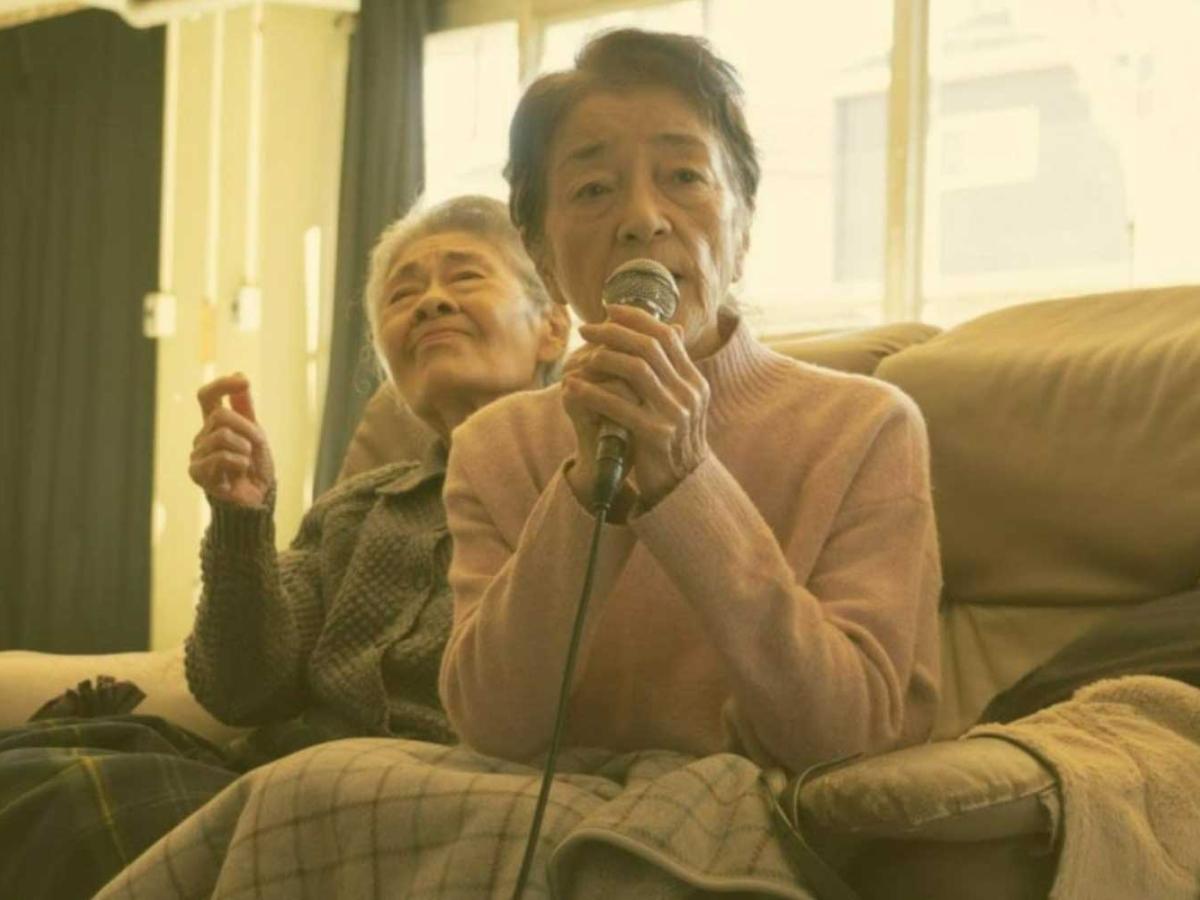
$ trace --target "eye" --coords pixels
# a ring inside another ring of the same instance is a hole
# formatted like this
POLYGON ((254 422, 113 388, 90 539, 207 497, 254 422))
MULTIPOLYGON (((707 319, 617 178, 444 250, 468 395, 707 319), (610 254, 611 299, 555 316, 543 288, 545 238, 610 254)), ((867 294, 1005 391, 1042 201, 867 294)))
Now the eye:
POLYGON ((590 181, 575 189, 571 195, 573 200, 588 200, 595 199, 609 192, 608 186, 599 181, 590 181))
POLYGON ((452 276, 451 281, 456 283, 461 282, 468 282, 482 280, 484 277, 483 273, 472 270, 463 270, 456 273, 452 276))
POLYGON ((416 296, 418 292, 414 286, 399 287, 387 297, 387 305, 392 305, 406 301, 416 296))
POLYGON ((681 168, 675 170, 672 174, 672 178, 676 183, 685 184, 695 184, 704 182, 704 177, 702 173, 695 169, 691 168, 681 168))

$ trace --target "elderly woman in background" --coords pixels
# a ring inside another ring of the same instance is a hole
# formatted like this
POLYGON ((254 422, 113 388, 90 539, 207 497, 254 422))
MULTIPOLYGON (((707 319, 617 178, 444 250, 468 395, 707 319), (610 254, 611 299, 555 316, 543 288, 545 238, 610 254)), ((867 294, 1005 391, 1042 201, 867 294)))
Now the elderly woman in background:
POLYGON ((920 742, 930 733, 940 684, 936 616, 940 577, 925 428, 914 402, 885 383, 796 363, 753 339, 729 294, 746 257, 759 171, 734 72, 697 38, 626 30, 604 34, 582 49, 574 69, 542 77, 527 89, 512 122, 509 166, 512 217, 555 300, 578 313, 587 345, 558 386, 499 401, 459 428, 451 451, 444 498, 455 549, 450 575, 455 598, 453 629, 441 667, 440 692, 454 728, 479 751, 515 760, 532 760, 547 748, 593 524, 591 509, 598 426, 609 419, 631 435, 630 475, 604 528, 592 601, 570 695, 568 744, 618 749, 664 748, 702 756, 730 749, 798 772, 820 761, 920 742), (613 269, 640 257, 663 264, 676 281, 680 302, 669 323, 634 307, 602 305, 602 288, 613 269))
POLYGON ((395 462, 341 482, 316 500, 288 551, 276 553, 273 521, 274 471, 269 443, 254 414, 248 380, 240 374, 219 378, 198 391, 204 423, 194 442, 189 474, 208 496, 213 516, 202 546, 203 593, 186 650, 187 681, 199 701, 223 722, 260 726, 229 748, 216 748, 170 723, 143 716, 47 721, 0 737, 0 883, 4 896, 88 897, 155 840, 248 769, 310 744, 353 735, 401 735, 445 744, 456 739, 437 698, 436 677, 452 614, 446 575, 450 547, 441 495, 446 448, 452 429, 481 407, 509 392, 545 385, 556 377, 570 325, 565 311, 551 303, 500 201, 469 195, 409 215, 387 228, 373 251, 365 300, 375 349, 398 395, 438 436, 424 459, 395 462))
POLYGON ((288 552, 276 554, 272 514, 274 483, 272 457, 265 433, 255 420, 247 379, 239 374, 217 379, 198 391, 204 423, 195 440, 189 473, 210 499, 213 518, 203 545, 203 591, 186 654, 187 681, 196 698, 219 719, 231 724, 264 726, 251 736, 248 762, 258 762, 315 741, 358 734, 397 735, 445 743, 455 738, 437 697, 436 675, 450 624, 450 595, 445 575, 451 549, 440 492, 451 431, 479 408, 510 392, 546 385, 553 379, 566 346, 569 316, 551 302, 500 201, 468 195, 402 219, 385 231, 372 254, 365 305, 376 352, 402 401, 439 436, 423 459, 386 465, 337 485, 313 504, 288 552))

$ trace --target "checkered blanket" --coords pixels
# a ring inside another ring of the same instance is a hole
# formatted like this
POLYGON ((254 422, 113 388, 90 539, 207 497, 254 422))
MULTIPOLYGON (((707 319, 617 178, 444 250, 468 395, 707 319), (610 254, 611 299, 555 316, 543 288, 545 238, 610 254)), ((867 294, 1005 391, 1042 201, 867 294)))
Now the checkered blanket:
MULTIPOLYGON (((157 843, 103 889, 98 898, 357 898, 364 897, 508 898, 513 891, 541 779, 536 769, 479 755, 466 748, 387 739, 351 739, 313 747, 245 775, 157 843)), ((773 816, 772 796, 763 772, 743 757, 723 754, 698 759, 661 751, 618 755, 601 751, 564 751, 545 817, 527 897, 618 898, 696 898, 715 894, 811 900, 773 816)))
POLYGON ((119 715, 93 719, 71 718, 43 720, 0 731, 0 897, 85 900, 157 840, 237 779, 218 749, 202 739, 155 716, 119 715))

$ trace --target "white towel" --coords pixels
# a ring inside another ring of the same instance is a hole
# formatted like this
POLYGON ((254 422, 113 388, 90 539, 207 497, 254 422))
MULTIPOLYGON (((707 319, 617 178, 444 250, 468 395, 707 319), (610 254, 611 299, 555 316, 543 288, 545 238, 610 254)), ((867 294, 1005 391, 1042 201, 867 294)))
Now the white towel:
POLYGON ((1200 689, 1175 680, 1155 676, 1137 675, 1100 681, 1078 691, 1073 698, 1006 725, 982 725, 971 730, 968 736, 995 735, 1016 741, 1047 763, 1059 776, 1062 791, 1061 856, 1049 900, 1197 900, 1200 896, 1200 689))

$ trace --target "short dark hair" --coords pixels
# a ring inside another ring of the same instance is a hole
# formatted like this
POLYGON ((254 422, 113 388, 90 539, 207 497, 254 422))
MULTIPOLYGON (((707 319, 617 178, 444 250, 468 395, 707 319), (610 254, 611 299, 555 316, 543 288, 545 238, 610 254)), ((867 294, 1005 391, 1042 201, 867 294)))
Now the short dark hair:
POLYGON ((760 172, 756 149, 745 122, 743 93, 736 68, 716 55, 704 38, 627 28, 604 33, 588 42, 577 55, 574 68, 541 76, 528 87, 519 103, 510 126, 509 157, 504 174, 510 186, 510 214, 530 250, 541 241, 546 206, 548 154, 556 129, 572 107, 596 90, 621 90, 648 86, 672 88, 683 96, 719 138, 742 207, 747 217, 753 213, 760 172))

